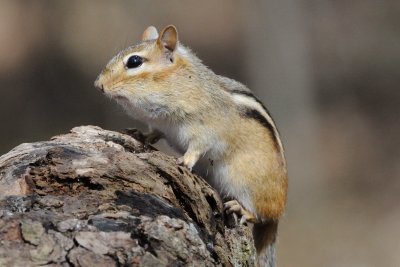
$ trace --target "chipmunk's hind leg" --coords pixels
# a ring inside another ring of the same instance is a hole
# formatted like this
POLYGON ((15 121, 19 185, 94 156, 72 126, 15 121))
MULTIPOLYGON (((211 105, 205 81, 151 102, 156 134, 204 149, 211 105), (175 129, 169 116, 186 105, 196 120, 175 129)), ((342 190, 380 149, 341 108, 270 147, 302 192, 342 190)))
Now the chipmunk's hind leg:
POLYGON ((224 209, 227 214, 233 214, 238 216, 239 218, 240 216, 240 225, 242 225, 248 223, 254 223, 257 221, 255 216, 250 212, 245 209, 238 201, 234 200, 230 201, 228 201, 224 203, 224 209))

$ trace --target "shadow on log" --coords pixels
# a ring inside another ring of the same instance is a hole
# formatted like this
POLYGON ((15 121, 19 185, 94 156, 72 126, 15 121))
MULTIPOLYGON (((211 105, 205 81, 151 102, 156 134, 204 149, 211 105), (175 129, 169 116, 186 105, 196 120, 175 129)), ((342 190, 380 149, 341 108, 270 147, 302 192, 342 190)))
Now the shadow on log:
POLYGON ((50 141, 22 144, 0 158, 0 266, 85 266, 254 266, 254 249, 249 227, 236 227, 230 228, 225 226, 221 200, 216 192, 201 178, 191 173, 185 168, 176 165, 174 158, 141 143, 130 136, 92 126, 72 128, 71 133, 54 137, 50 141))

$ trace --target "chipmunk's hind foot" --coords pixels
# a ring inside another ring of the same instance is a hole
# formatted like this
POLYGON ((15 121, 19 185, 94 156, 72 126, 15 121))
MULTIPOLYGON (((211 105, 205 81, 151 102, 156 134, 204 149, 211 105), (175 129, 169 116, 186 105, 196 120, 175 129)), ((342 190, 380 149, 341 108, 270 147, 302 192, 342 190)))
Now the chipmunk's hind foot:
POLYGON ((250 212, 245 209, 238 201, 234 200, 231 201, 228 201, 224 203, 224 209, 227 214, 233 214, 235 218, 235 221, 237 221, 237 217, 241 218, 239 224, 242 225, 249 223, 255 223, 256 221, 256 217, 250 212))

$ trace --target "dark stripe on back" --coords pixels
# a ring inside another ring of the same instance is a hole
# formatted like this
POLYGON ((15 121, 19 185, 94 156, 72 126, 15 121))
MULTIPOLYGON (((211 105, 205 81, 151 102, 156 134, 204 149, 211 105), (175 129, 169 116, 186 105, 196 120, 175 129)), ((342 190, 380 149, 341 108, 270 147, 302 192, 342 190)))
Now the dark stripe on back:
POLYGON ((247 107, 241 107, 243 108, 241 111, 241 116, 248 118, 253 119, 263 126, 264 127, 269 131, 273 140, 275 146, 278 151, 280 151, 281 150, 279 145, 278 138, 275 133, 273 125, 271 125, 268 121, 258 110, 249 108, 247 107))
MULTIPOLYGON (((242 107, 244 108, 241 114, 242 115, 246 117, 251 118, 255 120, 261 124, 263 126, 268 129, 271 134, 271 136, 278 151, 282 150, 281 149, 279 145, 278 138, 280 138, 276 135, 280 133, 278 131, 275 127, 275 131, 273 125, 258 111, 254 109, 252 109, 248 107, 242 107)), ((248 97, 252 99, 257 102, 261 106, 271 119, 273 118, 270 114, 270 113, 263 103, 252 94, 252 92, 239 90, 231 90, 230 92, 234 94, 243 95, 248 97)))
POLYGON ((264 110, 271 118, 272 120, 272 117, 269 111, 259 99, 251 92, 248 91, 234 90, 229 91, 234 94, 244 95, 249 97, 253 99, 255 101, 261 105, 264 110))

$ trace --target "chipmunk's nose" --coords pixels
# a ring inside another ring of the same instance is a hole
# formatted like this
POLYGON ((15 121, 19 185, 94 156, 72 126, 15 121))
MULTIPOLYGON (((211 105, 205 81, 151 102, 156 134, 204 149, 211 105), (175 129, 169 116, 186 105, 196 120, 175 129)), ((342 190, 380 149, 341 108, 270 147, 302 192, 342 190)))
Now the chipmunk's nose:
POLYGON ((104 86, 102 82, 101 82, 99 77, 98 77, 95 82, 94 85, 97 89, 99 89, 103 94, 104 92, 104 86))

